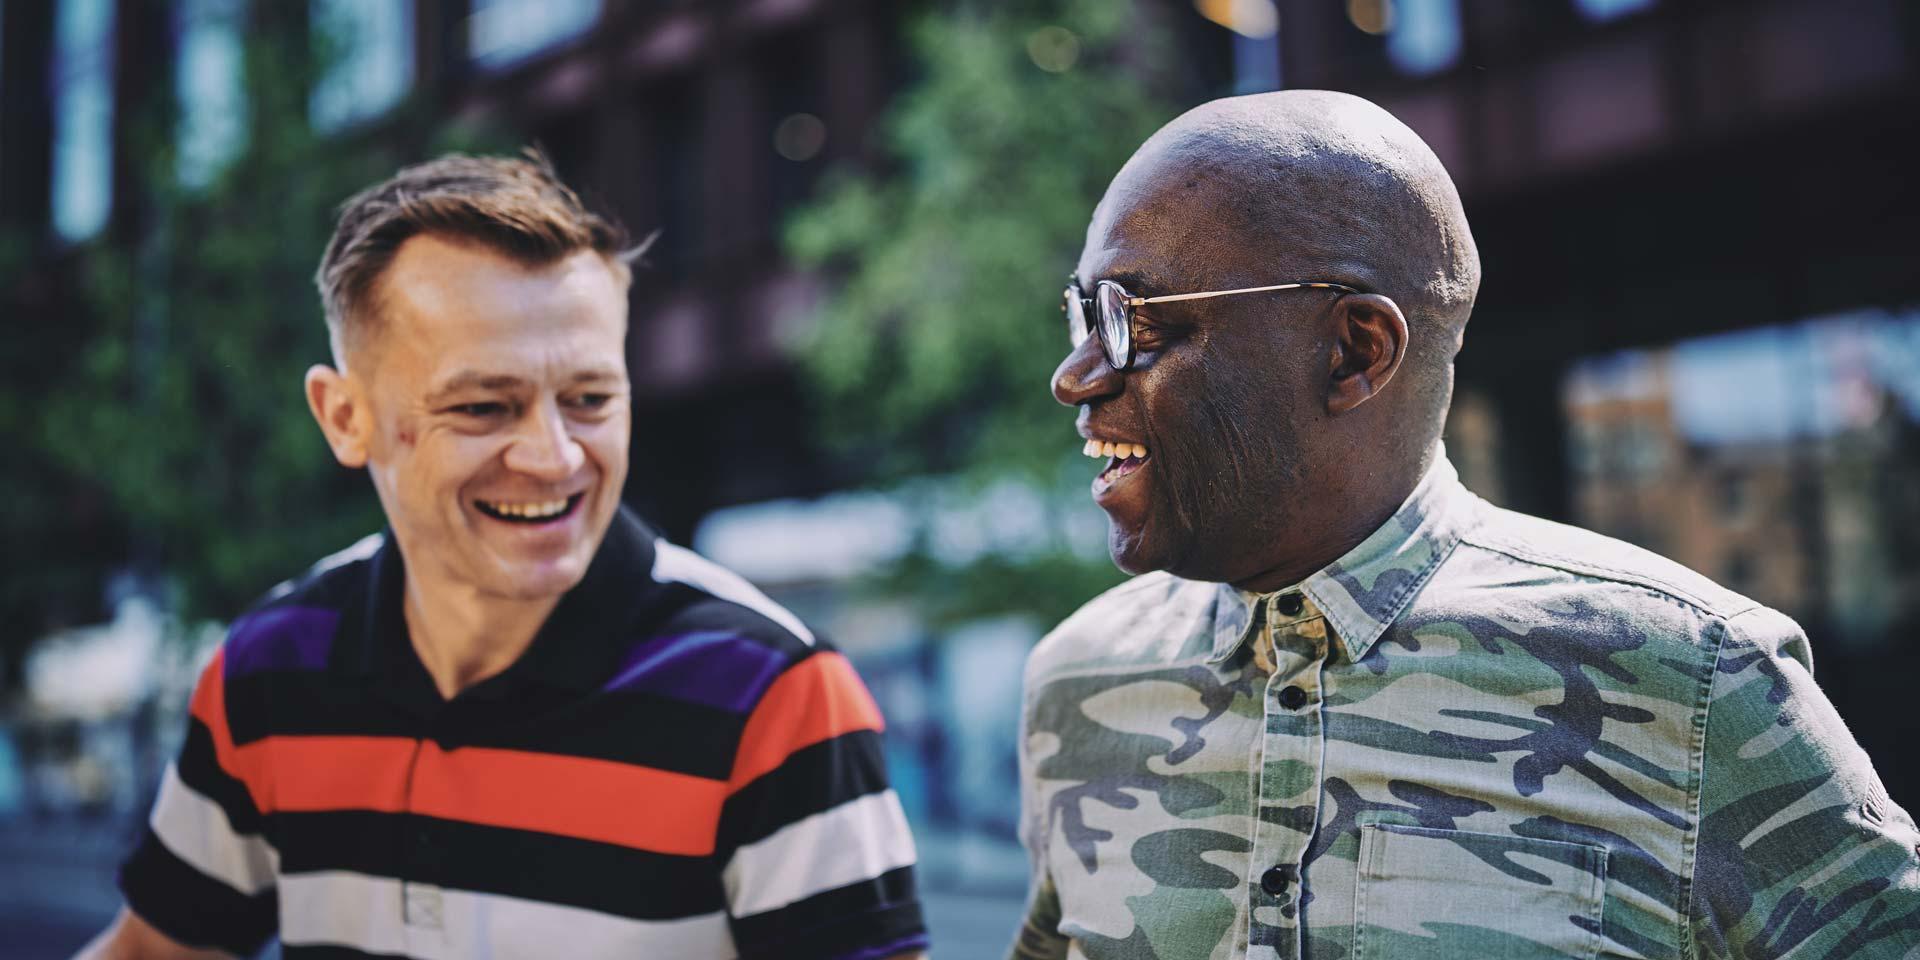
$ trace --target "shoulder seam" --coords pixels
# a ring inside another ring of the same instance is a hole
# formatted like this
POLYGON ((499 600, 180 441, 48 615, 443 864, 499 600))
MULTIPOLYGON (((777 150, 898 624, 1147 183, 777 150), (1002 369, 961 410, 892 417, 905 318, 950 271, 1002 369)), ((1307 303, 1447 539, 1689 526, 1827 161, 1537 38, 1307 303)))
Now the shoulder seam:
MULTIPOLYGON (((1462 542, 1521 561, 1568 573, 1640 587, 1686 605, 1701 615, 1716 619, 1726 619, 1732 616, 1706 599, 1667 581, 1651 576, 1507 542, 1480 538, 1476 531, 1460 537, 1462 542)), ((1739 609, 1739 613, 1745 613, 1760 605, 1748 599, 1749 606, 1739 609)))
POLYGON ((1683 837, 1683 870, 1677 905, 1677 931, 1682 947, 1682 960, 1691 960, 1698 956, 1690 929, 1693 916, 1693 890, 1696 878, 1699 835, 1702 828, 1705 790, 1705 755, 1707 735, 1714 703, 1713 692, 1730 627, 1725 617, 1716 617, 1709 629, 1715 640, 1711 657, 1705 658, 1706 674, 1702 679, 1694 714, 1696 719, 1689 761, 1694 771, 1689 802, 1692 826, 1683 837))

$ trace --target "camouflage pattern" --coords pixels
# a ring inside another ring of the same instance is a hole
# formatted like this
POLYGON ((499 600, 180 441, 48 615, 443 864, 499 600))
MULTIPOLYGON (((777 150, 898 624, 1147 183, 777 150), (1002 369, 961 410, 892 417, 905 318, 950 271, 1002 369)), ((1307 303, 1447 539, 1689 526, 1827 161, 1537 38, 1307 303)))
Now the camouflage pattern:
POLYGON ((1104 960, 1268 958, 1920 958, 1920 830, 1894 802, 1812 678, 1806 638, 1791 620, 1653 555, 1595 534, 1498 509, 1467 493, 1443 458, 1397 514, 1364 543, 1296 588, 1265 596, 1159 574, 1139 577, 1089 603, 1037 646, 1028 664, 1022 741, 1023 835, 1034 864, 1033 893, 1013 957, 1104 960))

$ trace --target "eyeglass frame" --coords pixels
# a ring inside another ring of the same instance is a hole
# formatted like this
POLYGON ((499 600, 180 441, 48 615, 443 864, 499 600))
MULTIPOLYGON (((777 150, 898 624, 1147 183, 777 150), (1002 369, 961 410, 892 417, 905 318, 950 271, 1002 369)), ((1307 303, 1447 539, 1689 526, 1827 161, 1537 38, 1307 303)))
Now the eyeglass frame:
POLYGON ((1086 337, 1073 340, 1073 305, 1078 302, 1081 312, 1081 324, 1100 344, 1103 358, 1113 370, 1124 372, 1133 368, 1136 358, 1135 337, 1136 308, 1143 305, 1204 299, 1235 295, 1298 289, 1333 289, 1348 294, 1359 294, 1361 290, 1345 284, 1321 281, 1292 282, 1283 284, 1225 290, 1195 292, 1147 297, 1136 297, 1116 280, 1099 280, 1095 286, 1095 294, 1109 285, 1118 292, 1126 312, 1126 355, 1123 363, 1115 363, 1105 330, 1105 323, 1098 321, 1099 306, 1096 297, 1086 295, 1076 276, 1070 274, 1068 287, 1063 292, 1062 312, 1069 320, 1070 339, 1075 350, 1084 342, 1086 337))

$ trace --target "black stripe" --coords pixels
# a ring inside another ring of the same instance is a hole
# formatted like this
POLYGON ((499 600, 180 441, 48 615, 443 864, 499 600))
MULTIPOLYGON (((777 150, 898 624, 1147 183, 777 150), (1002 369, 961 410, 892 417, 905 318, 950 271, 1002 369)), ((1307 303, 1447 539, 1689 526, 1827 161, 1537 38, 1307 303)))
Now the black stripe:
POLYGON ((292 945, 282 944, 281 953, 283 960, 408 960, 405 956, 369 952, 349 947, 333 945, 292 945))
MULTIPOLYGON (((669 920, 724 910, 725 896, 712 858, 676 856, 569 837, 406 814, 357 811, 277 813, 270 824, 280 850, 283 874, 341 870, 582 908, 639 920, 669 920)), ((636 798, 635 816, 646 816, 643 798, 636 798)))
POLYGON ((723 862, 735 848, 761 840, 782 828, 804 818, 888 788, 879 732, 862 729, 797 750, 779 767, 742 788, 723 804, 716 847, 723 862))
POLYGON ((172 939, 188 946, 217 948, 241 956, 253 955, 277 929, 278 909, 277 894, 271 889, 255 895, 247 895, 205 874, 171 854, 149 827, 133 854, 119 869, 118 884, 131 911, 172 939))
POLYGON ((262 819, 250 793, 242 782, 219 766, 211 732, 198 718, 190 716, 186 737, 176 767, 180 779, 185 785, 220 807, 226 814, 234 831, 245 834, 259 834, 262 830, 262 819))
POLYGON ((663 597, 659 608, 665 615, 652 632, 662 634, 714 631, 727 632, 756 642, 783 654, 790 660, 797 661, 814 653, 834 649, 830 643, 816 635, 816 642, 810 645, 772 619, 747 606, 717 597, 689 584, 674 582, 662 588, 663 597))
POLYGON ((731 920, 735 942, 743 960, 758 957, 803 958, 830 958, 869 946, 883 945, 925 931, 911 866, 898 868, 868 880, 827 891, 774 910, 731 920))
POLYGON ((323 673, 258 673, 230 680, 227 689, 228 718, 237 745, 276 735, 376 736, 433 739, 445 748, 476 746, 601 759, 712 779, 728 778, 745 717, 719 708, 643 691, 618 691, 568 696, 541 703, 528 696, 509 703, 498 700, 454 700, 430 718, 422 718, 356 685, 345 685, 323 673))

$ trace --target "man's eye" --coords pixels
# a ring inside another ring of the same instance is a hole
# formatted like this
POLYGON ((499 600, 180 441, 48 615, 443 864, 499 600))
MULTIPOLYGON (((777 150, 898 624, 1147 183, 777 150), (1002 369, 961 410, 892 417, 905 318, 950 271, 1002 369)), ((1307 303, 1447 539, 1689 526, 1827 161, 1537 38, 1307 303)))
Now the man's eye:
POLYGON ((464 416, 483 418, 496 416, 505 412, 506 408, 504 404, 496 402, 479 402, 473 403, 460 404, 449 408, 451 412, 464 416))
POLYGON ((571 402, 577 408, 592 410, 604 407, 612 398, 611 394, 597 393, 590 393, 577 396, 571 402))

